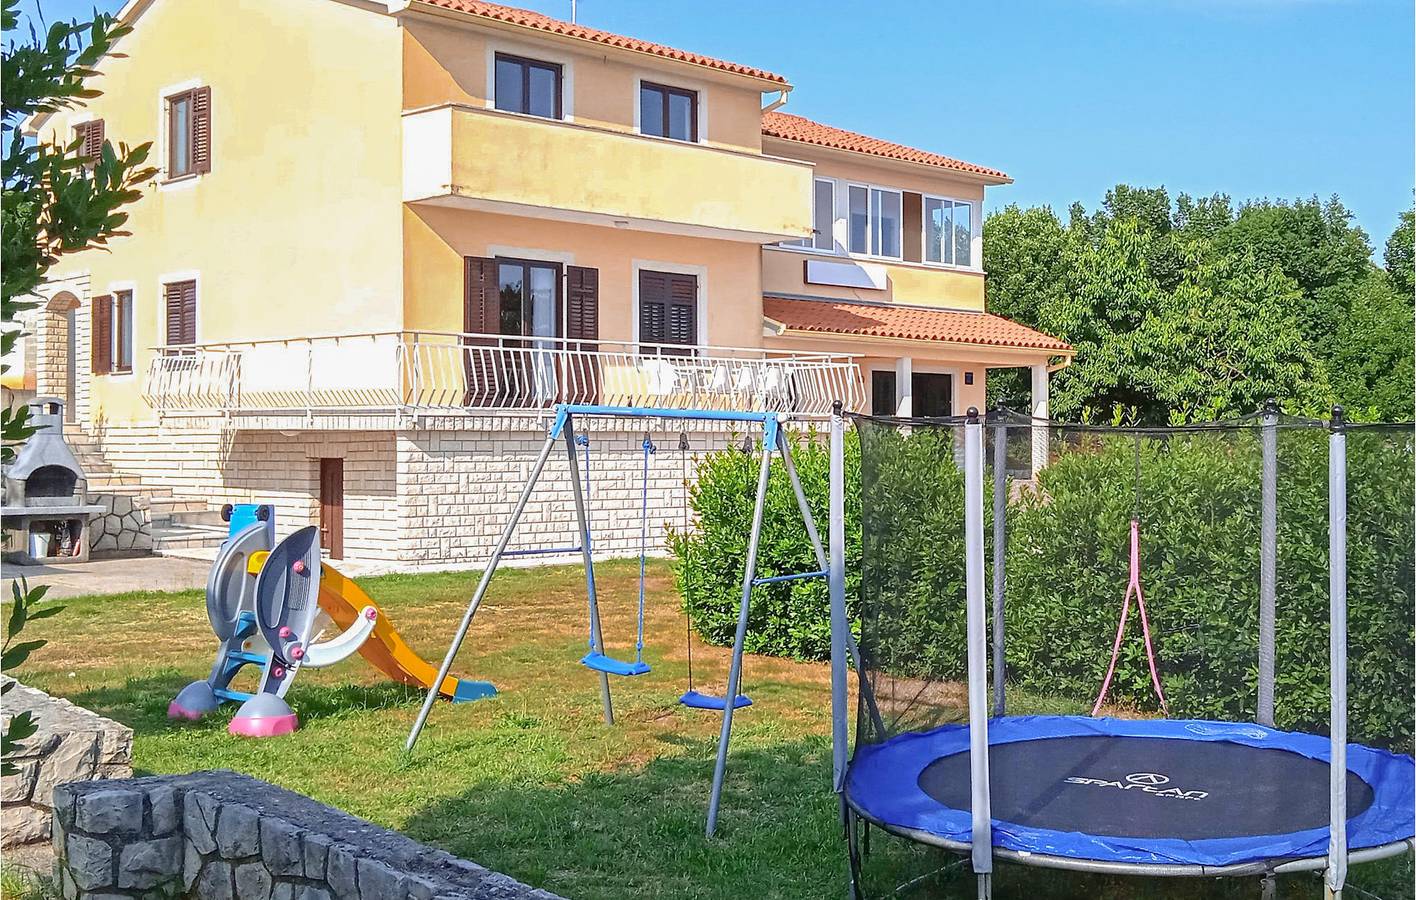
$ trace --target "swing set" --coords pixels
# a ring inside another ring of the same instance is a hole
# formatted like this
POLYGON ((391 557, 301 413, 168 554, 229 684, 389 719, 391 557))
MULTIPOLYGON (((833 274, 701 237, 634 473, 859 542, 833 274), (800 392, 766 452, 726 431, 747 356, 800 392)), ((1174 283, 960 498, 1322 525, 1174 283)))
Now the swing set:
MULTIPOLYGON (((604 719, 607 725, 614 721, 610 676, 635 677, 650 674, 651 666, 644 660, 647 557, 649 549, 649 488, 650 460, 659 451, 647 429, 641 442, 639 571, 635 652, 632 660, 609 655, 602 633, 594 566, 590 505, 593 484, 589 435, 576 432, 577 418, 623 419, 686 423, 692 421, 742 424, 761 427, 760 460, 751 528, 744 562, 739 612, 725 693, 707 694, 694 688, 691 624, 687 634, 688 688, 677 700, 687 708, 723 713, 708 815, 707 834, 715 830, 734 710, 752 705, 753 701, 741 692, 743 652, 752 590, 762 585, 828 577, 827 557, 797 473, 783 426, 785 414, 770 412, 564 404, 556 407, 553 424, 497 542, 441 664, 437 685, 451 668, 501 560, 510 557, 580 553, 584 567, 588 615, 588 651, 579 662, 599 675, 604 719), (807 572, 757 577, 756 564, 773 454, 778 456, 791 484, 818 567, 807 572), (518 549, 507 549, 549 459, 559 442, 564 447, 576 513, 577 541, 571 546, 518 549)), ((406 740, 405 750, 412 751, 437 698, 437 691, 429 692, 406 740)), ((687 498, 689 442, 686 428, 680 433, 678 446, 684 494, 684 529, 688 527, 687 498)))

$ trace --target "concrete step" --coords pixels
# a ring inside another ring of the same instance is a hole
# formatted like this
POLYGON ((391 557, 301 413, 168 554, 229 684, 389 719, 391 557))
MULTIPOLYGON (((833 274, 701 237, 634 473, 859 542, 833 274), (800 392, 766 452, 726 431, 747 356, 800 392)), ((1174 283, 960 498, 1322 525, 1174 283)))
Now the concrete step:
POLYGON ((173 522, 162 524, 154 522, 153 531, 154 552, 160 555, 169 551, 214 548, 219 546, 227 537, 227 528, 224 523, 217 525, 197 523, 183 523, 173 522))

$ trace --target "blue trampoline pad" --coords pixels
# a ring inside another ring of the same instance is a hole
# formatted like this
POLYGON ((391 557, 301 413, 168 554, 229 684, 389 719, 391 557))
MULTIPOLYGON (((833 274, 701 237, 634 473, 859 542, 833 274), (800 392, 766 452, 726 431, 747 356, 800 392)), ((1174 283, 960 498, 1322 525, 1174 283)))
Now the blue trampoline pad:
MULTIPOLYGON (((993 719, 989 724, 991 805, 994 847, 1020 852, 1122 864, 1222 866, 1323 856, 1328 849, 1330 743, 1326 737, 1280 731, 1255 725, 1185 720, 1132 720, 1031 716, 993 719)), ((953 724, 927 732, 898 735, 881 744, 859 746, 848 770, 847 797, 860 813, 886 827, 924 833, 958 845, 971 841, 968 728, 953 724)), ((1414 837, 1413 808, 1416 804, 1416 768, 1411 757, 1349 744, 1347 785, 1348 839, 1350 849, 1377 847, 1414 837)))

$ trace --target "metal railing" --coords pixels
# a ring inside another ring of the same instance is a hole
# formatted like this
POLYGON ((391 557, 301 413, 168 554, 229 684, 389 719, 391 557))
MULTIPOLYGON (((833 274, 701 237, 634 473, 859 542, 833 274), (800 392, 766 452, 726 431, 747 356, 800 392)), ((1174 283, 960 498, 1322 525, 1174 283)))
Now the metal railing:
POLYGON ((383 332, 154 348, 143 397, 161 414, 184 414, 397 413, 476 414, 545 412, 558 403, 571 403, 785 412, 807 417, 826 416, 837 399, 853 410, 865 399, 860 371, 851 355, 789 352, 750 348, 672 345, 442 332, 383 332))

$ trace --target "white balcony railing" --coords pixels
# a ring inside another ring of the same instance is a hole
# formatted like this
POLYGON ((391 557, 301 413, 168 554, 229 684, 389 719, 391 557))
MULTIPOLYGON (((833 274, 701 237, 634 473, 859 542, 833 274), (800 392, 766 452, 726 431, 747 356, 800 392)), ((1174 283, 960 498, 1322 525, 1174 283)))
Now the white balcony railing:
POLYGON ((597 403, 606 405, 780 411, 807 417, 827 415, 837 399, 853 410, 864 399, 860 371, 850 355, 784 352, 759 349, 641 344, 433 332, 392 332, 158 348, 149 368, 144 397, 161 414, 475 414, 544 412, 558 403, 597 403))

